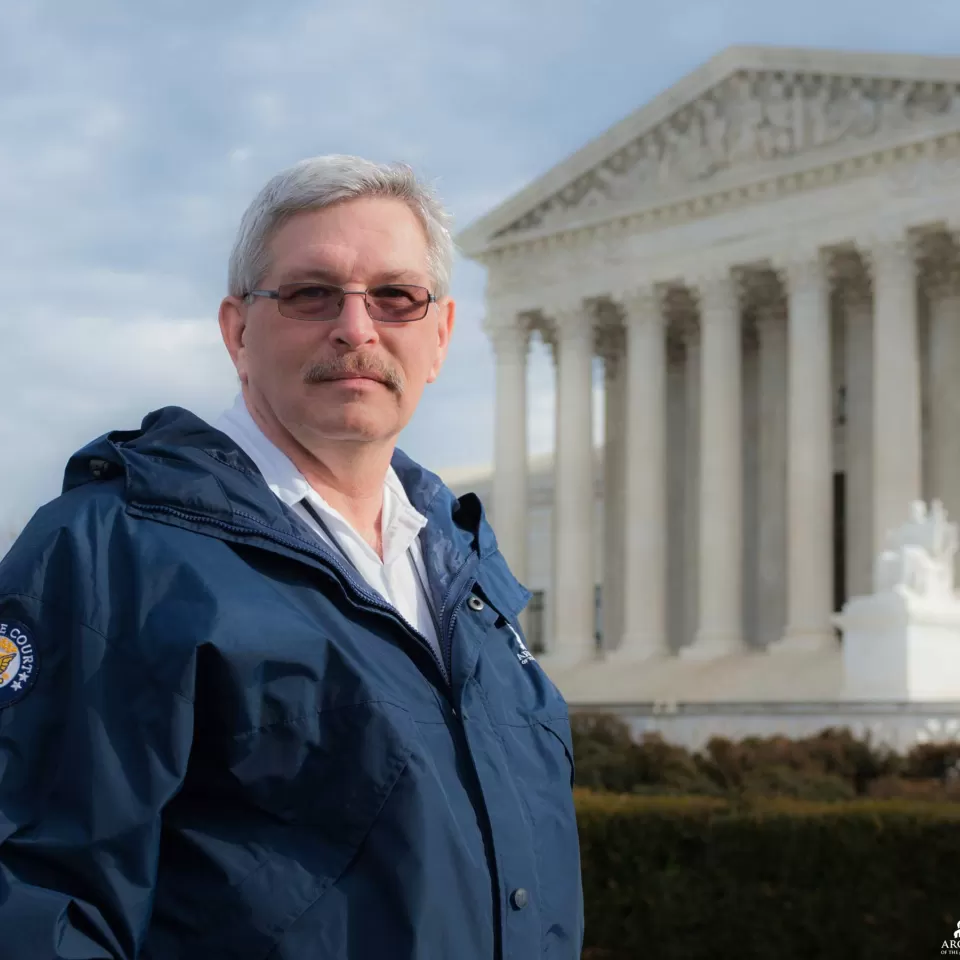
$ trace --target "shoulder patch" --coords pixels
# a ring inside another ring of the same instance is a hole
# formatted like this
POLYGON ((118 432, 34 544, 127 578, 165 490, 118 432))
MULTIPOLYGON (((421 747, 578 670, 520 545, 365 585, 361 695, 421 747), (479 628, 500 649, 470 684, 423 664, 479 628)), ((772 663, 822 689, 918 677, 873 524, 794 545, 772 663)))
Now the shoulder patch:
POLYGON ((13 704, 25 696, 36 680, 39 664, 37 652, 30 633, 26 626, 16 621, 0 621, 0 709, 13 704))

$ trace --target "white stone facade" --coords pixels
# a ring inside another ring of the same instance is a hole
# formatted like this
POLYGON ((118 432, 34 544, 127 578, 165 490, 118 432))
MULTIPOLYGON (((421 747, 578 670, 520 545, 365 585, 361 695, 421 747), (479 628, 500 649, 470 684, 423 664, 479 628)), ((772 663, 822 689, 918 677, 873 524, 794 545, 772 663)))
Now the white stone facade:
POLYGON ((960 59, 877 56, 765 48, 733 48, 715 58, 474 225, 459 238, 461 248, 488 268, 486 323, 497 357, 495 464, 491 490, 477 477, 504 554, 522 582, 546 593, 546 668, 587 701, 596 689, 645 686, 656 677, 687 700, 721 662, 764 659, 760 673, 783 675, 809 661, 830 677, 773 699, 820 699, 826 687, 840 696, 840 657, 833 616, 848 596, 868 591, 875 551, 914 500, 941 499, 951 515, 960 516, 960 146, 960 59), (551 345, 557 369, 557 450, 548 474, 527 458, 525 366, 532 334, 551 345), (602 452, 591 450, 591 364, 596 353, 604 358, 607 437, 602 452), (603 584, 603 664, 595 662, 594 584, 603 584))

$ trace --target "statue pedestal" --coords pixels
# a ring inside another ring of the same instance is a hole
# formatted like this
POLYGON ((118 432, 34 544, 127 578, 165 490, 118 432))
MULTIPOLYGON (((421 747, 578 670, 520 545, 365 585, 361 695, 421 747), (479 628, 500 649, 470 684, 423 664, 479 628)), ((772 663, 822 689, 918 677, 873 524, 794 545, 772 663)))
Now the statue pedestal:
POLYGON ((960 600, 953 587, 953 559, 957 549, 957 526, 947 522, 941 503, 935 502, 929 514, 922 502, 911 505, 912 521, 891 533, 875 567, 874 594, 852 599, 834 620, 843 631, 844 696, 848 699, 867 701, 960 701, 960 600))
POLYGON ((903 594, 891 593, 857 598, 849 603, 836 620, 843 630, 842 652, 845 698, 866 701, 926 702, 947 700, 960 702, 960 604, 955 600, 949 604, 930 603, 903 594))

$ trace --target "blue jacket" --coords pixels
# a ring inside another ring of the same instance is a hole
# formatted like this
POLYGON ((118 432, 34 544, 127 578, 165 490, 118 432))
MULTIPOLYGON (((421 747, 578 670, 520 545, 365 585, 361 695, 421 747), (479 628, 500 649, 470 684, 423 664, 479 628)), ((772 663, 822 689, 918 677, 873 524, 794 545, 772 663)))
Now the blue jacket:
POLYGON ((572 796, 573 760, 567 706, 520 639, 516 618, 530 596, 509 571, 475 494, 456 499, 440 480, 398 451, 392 463, 413 504, 429 521, 421 535, 433 601, 441 626, 442 658, 270 492, 251 461, 228 438, 188 412, 171 406, 147 416, 140 430, 107 434, 70 458, 61 496, 38 512, 0 566, 0 956, 5 960, 144 958, 152 960, 573 960, 580 955, 583 925, 578 843, 572 796))

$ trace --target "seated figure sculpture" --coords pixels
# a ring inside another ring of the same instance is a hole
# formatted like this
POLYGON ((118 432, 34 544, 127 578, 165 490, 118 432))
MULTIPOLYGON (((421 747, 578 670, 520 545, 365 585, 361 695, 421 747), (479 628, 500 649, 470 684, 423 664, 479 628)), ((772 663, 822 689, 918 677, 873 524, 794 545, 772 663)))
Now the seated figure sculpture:
POLYGON ((955 599, 954 560, 958 547, 958 524, 948 522, 942 502, 934 500, 929 510, 923 501, 914 501, 910 508, 911 520, 887 534, 886 546, 877 559, 874 584, 875 592, 904 594, 932 601, 951 601, 955 599))

